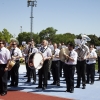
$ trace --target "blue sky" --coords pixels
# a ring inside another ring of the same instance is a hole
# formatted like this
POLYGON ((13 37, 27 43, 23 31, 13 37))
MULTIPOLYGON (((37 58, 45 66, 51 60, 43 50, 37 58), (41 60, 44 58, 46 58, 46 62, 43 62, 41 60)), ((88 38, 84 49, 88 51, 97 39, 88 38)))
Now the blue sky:
MULTIPOLYGON (((48 27, 53 27, 58 30, 57 33, 57 34, 62 33, 62 34, 68 32, 75 34, 81 34, 79 33, 88 34, 94 34, 98 36, 100 36, 99 33, 100 35, 100 0, 37 0, 37 7, 34 7, 33 10, 33 17, 34 15, 33 24, 33 32, 37 33, 44 29, 45 29, 48 27)), ((27 0, 0 0, 0 31, 2 31, 5 27, 11 34, 15 34, 17 36, 20 32, 20 26, 22 26, 22 31, 30 32, 30 21, 31 7, 27 7, 27 0)))

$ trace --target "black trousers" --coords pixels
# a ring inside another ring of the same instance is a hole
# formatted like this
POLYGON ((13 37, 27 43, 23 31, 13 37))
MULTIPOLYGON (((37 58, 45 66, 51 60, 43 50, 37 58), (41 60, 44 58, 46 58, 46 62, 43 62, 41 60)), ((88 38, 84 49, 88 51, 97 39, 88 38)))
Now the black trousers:
POLYGON ((16 61, 15 65, 12 67, 11 72, 11 84, 14 85, 18 85, 19 74, 18 70, 19 71, 20 62, 18 61, 16 61))
POLYGON ((48 74, 48 60, 47 60, 45 61, 44 62, 43 67, 41 69, 40 68, 38 73, 39 75, 39 85, 40 87, 44 86, 47 87, 48 74), (42 84, 43 81, 43 86, 42 84))
POLYGON ((71 90, 69 89, 74 90, 74 75, 75 69, 75 65, 67 65, 66 63, 64 67, 65 71, 65 76, 66 80, 67 90, 71 90))
POLYGON ((90 78, 92 83, 93 81, 94 83, 94 78, 95 72, 94 74, 95 70, 95 63, 91 64, 88 64, 86 65, 87 69, 87 82, 89 83, 90 78), (91 79, 90 77, 91 75, 91 79))
POLYGON ((28 69, 28 75, 27 73, 28 77, 28 81, 31 81, 31 76, 33 76, 33 79, 36 83, 36 69, 35 68, 33 69, 32 70, 29 66, 28 69))
POLYGON ((60 77, 62 77, 62 75, 63 63, 64 62, 60 61, 60 77))
POLYGON ((82 60, 84 61, 77 61, 77 86, 80 86, 81 79, 82 77, 82 85, 85 86, 86 82, 85 71, 86 73, 86 60, 82 60))
POLYGON ((28 74, 28 56, 25 56, 25 60, 26 70, 26 77, 28 74))
POLYGON ((6 64, 0 64, 0 92, 7 92, 7 81, 8 71, 4 71, 4 70, 6 66, 6 64))
POLYGON ((25 63, 26 69, 26 77, 28 74, 28 63, 25 63))
POLYGON ((57 61, 52 61, 52 66, 51 64, 53 78, 54 83, 60 83, 60 70, 59 72, 60 68, 60 61, 59 60, 57 61))

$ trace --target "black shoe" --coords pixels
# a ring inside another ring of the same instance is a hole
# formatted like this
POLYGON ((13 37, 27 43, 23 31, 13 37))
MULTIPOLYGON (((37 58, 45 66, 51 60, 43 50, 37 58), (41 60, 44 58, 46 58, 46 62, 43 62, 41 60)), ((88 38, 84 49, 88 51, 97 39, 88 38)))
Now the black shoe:
POLYGON ((26 74, 24 77, 28 77, 26 74))
POLYGON ((95 83, 93 82, 89 83, 92 85, 95 83))
POLYGON ((14 85, 14 87, 18 87, 18 85, 14 85))
POLYGON ((56 85, 56 82, 54 82, 49 85, 56 85))
POLYGON ((74 93, 74 90, 70 90, 70 93, 74 93))
POLYGON ((70 91, 70 93, 74 93, 74 88, 71 88, 70 91))
POLYGON ((70 92, 70 90, 66 90, 65 92, 70 92))
POLYGON ((27 80, 26 83, 29 83, 31 81, 27 80))
POLYGON ((14 85, 15 84, 12 84, 8 85, 8 87, 13 87, 14 85))
POLYGON ((42 86, 39 86, 35 88, 39 89, 37 88, 42 88, 42 86))
POLYGON ((36 81, 33 81, 33 84, 36 84, 36 81))
POLYGON ((85 89, 87 87, 83 86, 82 89, 85 89))
POLYGON ((7 94, 7 92, 3 92, 2 94, 1 92, 1 96, 3 96, 7 94))
POLYGON ((42 86, 42 90, 45 90, 46 89, 45 85, 43 88, 42 86))
POLYGON ((57 86, 60 86, 60 83, 57 83, 57 86))
POLYGON ((89 81, 86 81, 86 84, 89 84, 89 81))
POLYGON ((77 85, 75 88, 79 88, 81 87, 77 85))

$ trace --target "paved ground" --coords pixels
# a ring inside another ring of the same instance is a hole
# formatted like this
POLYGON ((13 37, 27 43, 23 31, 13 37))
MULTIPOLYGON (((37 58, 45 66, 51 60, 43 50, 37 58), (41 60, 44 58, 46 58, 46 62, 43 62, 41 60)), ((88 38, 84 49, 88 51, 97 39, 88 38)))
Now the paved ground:
MULTIPOLYGON (((35 85, 33 85, 31 81, 31 83, 25 83, 26 79, 27 78, 23 77, 25 75, 26 69, 25 71, 25 66, 23 65, 21 65, 19 69, 19 75, 20 73, 19 80, 19 87, 15 88, 9 88, 7 89, 14 90, 18 90, 28 92, 34 93, 47 95, 60 97, 73 99, 80 100, 100 100, 100 81, 96 81, 95 82, 93 85, 87 84, 86 89, 84 89, 84 90, 80 88, 78 89, 75 88, 74 93, 71 93, 65 92, 66 88, 65 81, 62 81, 65 79, 61 78, 61 82, 60 86, 61 85, 60 87, 56 86, 54 86, 48 85, 48 88, 47 89, 43 91, 42 89, 36 89, 38 81, 37 81, 35 85)), ((52 77, 48 82, 48 84, 52 83, 52 77)), ((96 80, 98 78, 98 74, 96 73, 95 81, 96 80)), ((75 76, 75 87, 76 85, 76 74, 75 76)), ((9 85, 9 82, 8 83, 9 85)))

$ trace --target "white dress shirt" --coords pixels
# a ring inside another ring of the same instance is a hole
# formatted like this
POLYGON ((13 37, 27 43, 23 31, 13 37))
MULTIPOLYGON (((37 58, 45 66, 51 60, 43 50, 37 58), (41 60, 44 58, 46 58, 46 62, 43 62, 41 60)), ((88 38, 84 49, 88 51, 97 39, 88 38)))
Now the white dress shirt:
POLYGON ((96 62, 97 54, 94 49, 90 52, 90 57, 96 57, 96 58, 90 58, 86 59, 89 61, 85 63, 90 64, 96 63, 96 62))
POLYGON ((42 53, 44 58, 51 57, 52 55, 51 49, 49 47, 45 46, 44 48, 44 52, 41 51, 43 47, 41 47, 39 48, 39 52, 41 52, 42 53))
POLYGON ((78 56, 76 51, 74 50, 72 50, 69 56, 75 60, 73 61, 69 59, 68 62, 66 59, 65 64, 72 65, 76 65, 77 63, 77 58, 78 56))
MULTIPOLYGON (((16 47, 14 51, 14 55, 13 56, 17 57, 16 56, 22 57, 22 53, 20 49, 17 47, 16 47)), ((14 48, 11 49, 11 55, 12 53, 12 51, 14 48)), ((15 59, 18 60, 19 60, 19 58, 15 59)))
POLYGON ((51 60, 54 61, 61 60, 55 56, 59 56, 59 53, 60 51, 57 47, 54 51, 54 58, 51 60))
POLYGON ((10 51, 6 48, 4 47, 2 47, 0 51, 0 64, 7 64, 7 61, 11 59, 10 51))

